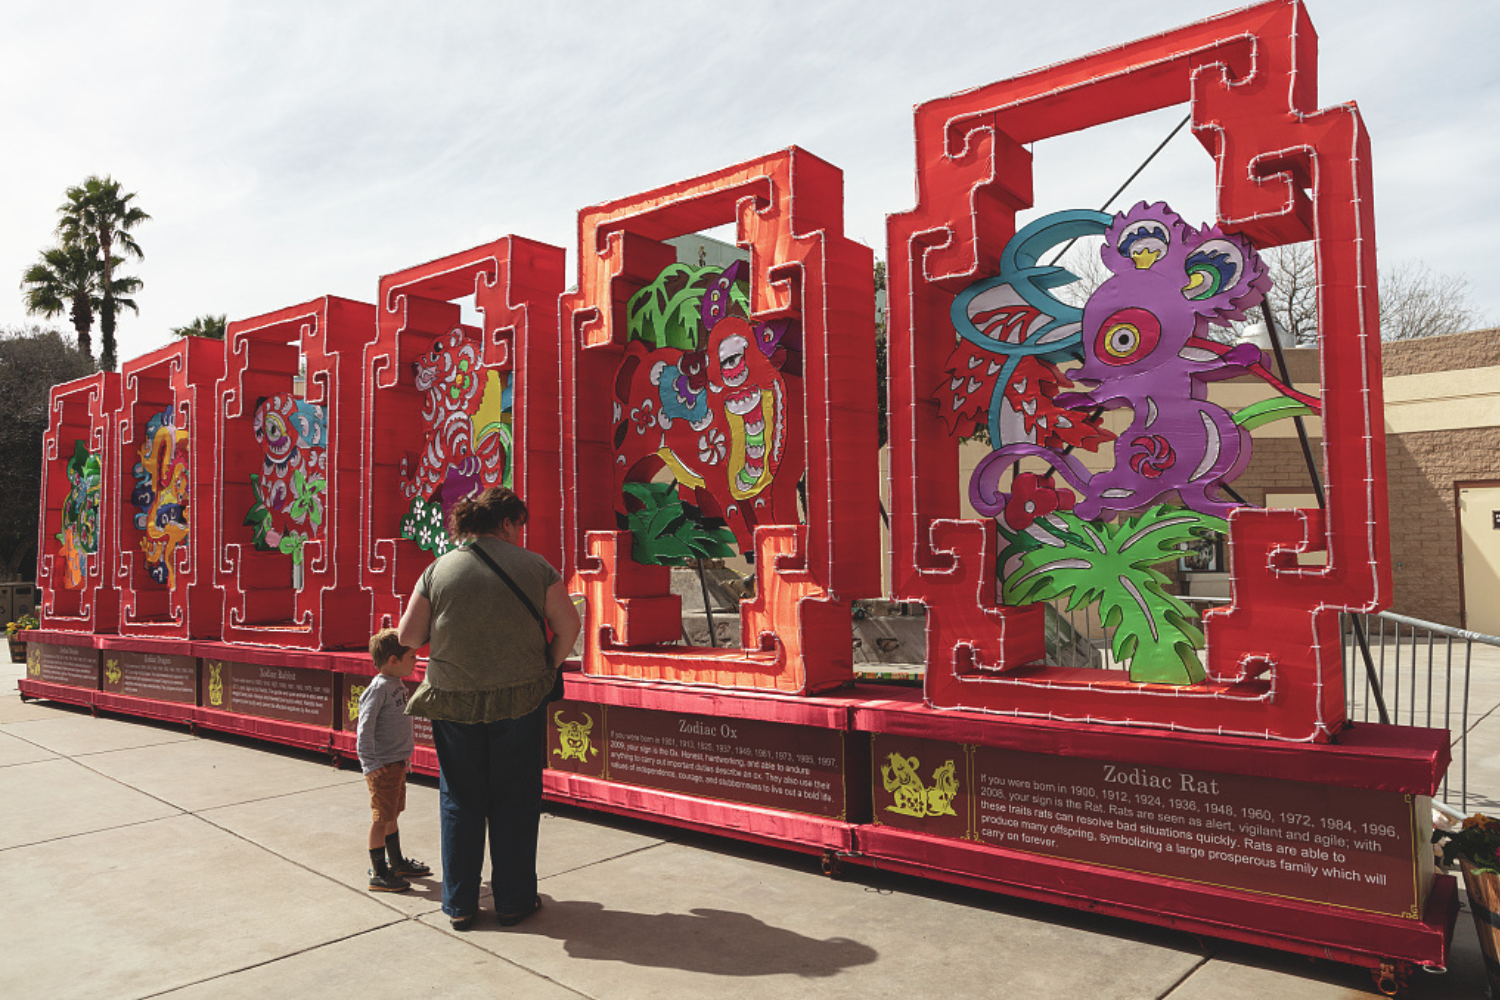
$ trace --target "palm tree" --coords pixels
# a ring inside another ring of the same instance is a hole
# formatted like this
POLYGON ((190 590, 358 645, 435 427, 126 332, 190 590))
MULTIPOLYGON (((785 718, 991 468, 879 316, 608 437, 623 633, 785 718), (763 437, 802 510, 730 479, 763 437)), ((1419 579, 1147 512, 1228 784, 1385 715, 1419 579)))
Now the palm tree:
POLYGON ((28 313, 41 315, 49 319, 65 313, 69 314, 76 332, 79 351, 92 360, 90 331, 99 301, 96 294, 97 280, 94 261, 83 247, 74 245, 54 248, 43 251, 40 259, 24 272, 21 284, 28 313))
MULTIPOLYGON (((61 220, 58 230, 64 244, 84 247, 95 260, 101 279, 100 315, 101 345, 100 368, 113 371, 116 366, 115 319, 123 304, 115 301, 117 287, 113 274, 114 266, 129 255, 142 260, 143 252, 129 231, 151 217, 132 203, 135 193, 121 193, 119 181, 95 175, 87 178, 82 185, 66 189, 67 200, 59 209, 61 220)), ((140 287, 139 279, 129 279, 135 283, 132 292, 140 287)))
POLYGON ((186 338, 191 336, 222 340, 225 338, 227 326, 227 314, 216 315, 210 314, 205 314, 194 319, 192 323, 183 327, 172 328, 173 335, 186 338))
MULTIPOLYGON (((100 313, 102 333, 106 324, 105 316, 109 316, 108 327, 112 332, 114 325, 114 319, 119 312, 127 308, 138 315, 138 305, 132 297, 142 288, 142 280, 136 277, 122 275, 111 280, 106 294, 100 296, 96 303, 100 313)), ((124 262, 121 257, 114 257, 110 262, 110 272, 124 262)), ((104 355, 103 345, 101 345, 101 369, 104 355)), ((112 333, 109 342, 112 348, 113 342, 112 333)))

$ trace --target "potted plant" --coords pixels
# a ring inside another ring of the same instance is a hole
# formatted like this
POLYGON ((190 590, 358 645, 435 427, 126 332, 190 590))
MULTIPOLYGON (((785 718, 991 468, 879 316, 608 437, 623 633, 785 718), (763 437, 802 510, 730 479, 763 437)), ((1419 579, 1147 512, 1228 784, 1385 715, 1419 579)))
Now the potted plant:
POLYGON ((1433 842, 1442 846, 1442 862, 1448 867, 1456 862, 1461 868, 1493 995, 1500 996, 1500 854, 1500 820, 1477 813, 1461 821, 1462 825, 1456 830, 1439 829, 1433 833, 1433 842))
POLYGON ((16 637, 20 631, 37 628, 38 620, 34 615, 24 614, 14 621, 7 623, 6 629, 12 662, 24 662, 26 658, 26 643, 16 637))

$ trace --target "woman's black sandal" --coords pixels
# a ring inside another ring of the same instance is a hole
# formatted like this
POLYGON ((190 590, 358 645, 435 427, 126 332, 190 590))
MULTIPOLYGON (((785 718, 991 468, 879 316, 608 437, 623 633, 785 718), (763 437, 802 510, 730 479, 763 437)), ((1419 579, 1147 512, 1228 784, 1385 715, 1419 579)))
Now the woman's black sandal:
POLYGON ((542 904, 539 896, 537 896, 531 908, 521 912, 510 914, 503 914, 497 913, 497 922, 502 926, 508 927, 515 926, 529 917, 540 909, 542 904))

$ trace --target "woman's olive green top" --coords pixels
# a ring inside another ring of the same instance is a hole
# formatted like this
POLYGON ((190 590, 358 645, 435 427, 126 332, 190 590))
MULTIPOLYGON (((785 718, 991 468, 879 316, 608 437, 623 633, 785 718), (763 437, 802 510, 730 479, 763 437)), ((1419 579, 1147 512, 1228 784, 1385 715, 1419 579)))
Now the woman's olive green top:
MULTIPOLYGON (((461 723, 478 723, 523 717, 541 705, 553 686, 557 671, 548 662, 546 643, 540 625, 515 594, 485 562, 465 545, 450 551, 427 566, 413 592, 431 602, 430 651, 425 678, 406 706, 408 714, 461 723)), ((562 577, 543 557, 495 537, 483 536, 473 542, 501 566, 541 612, 547 590, 562 577)))

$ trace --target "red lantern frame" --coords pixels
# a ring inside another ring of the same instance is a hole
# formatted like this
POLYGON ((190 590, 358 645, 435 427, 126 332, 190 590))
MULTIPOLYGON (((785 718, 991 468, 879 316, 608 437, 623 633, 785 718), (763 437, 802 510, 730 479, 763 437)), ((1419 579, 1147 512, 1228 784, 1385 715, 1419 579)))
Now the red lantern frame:
POLYGON ((1341 610, 1376 611, 1388 604, 1390 592, 1370 146, 1357 110, 1351 103, 1316 111, 1316 36, 1301 4, 1277 0, 923 105, 915 113, 918 202, 914 210, 890 216, 892 575, 895 596, 928 605, 926 700, 936 707, 1068 720, 1155 725, 1194 731, 1326 742, 1345 724, 1338 617, 1341 610), (1138 684, 1085 671, 1031 665, 1044 655, 1040 608, 996 605, 994 524, 960 519, 956 446, 944 431, 933 394, 952 344, 949 304, 962 287, 995 270, 1018 211, 1032 205, 1030 142, 1190 101, 1193 133, 1216 160, 1219 224, 1267 247, 1314 239, 1319 279, 1326 511, 1237 510, 1230 520, 1233 603, 1206 615, 1208 681, 1191 687, 1138 684), (1297 566, 1297 553, 1327 549, 1326 567, 1297 566))
POLYGON ((561 300, 569 340, 564 356, 565 435, 569 445, 562 484, 570 502, 568 544, 571 589, 587 601, 583 667, 586 675, 807 694, 851 680, 850 601, 879 591, 878 537, 874 373, 873 263, 871 251, 842 234, 842 171, 795 147, 765 157, 582 211, 579 216, 579 289, 561 300), (629 557, 630 533, 616 531, 614 501, 607 491, 583 487, 590 477, 613 467, 611 390, 625 345, 625 305, 630 296, 676 257, 662 241, 730 222, 737 223, 737 243, 749 249, 751 313, 757 321, 797 315, 802 323, 805 429, 807 490, 805 525, 768 525, 755 530, 759 595, 741 604, 743 650, 674 646, 681 633, 680 598, 670 593, 668 568, 635 564, 629 557))

